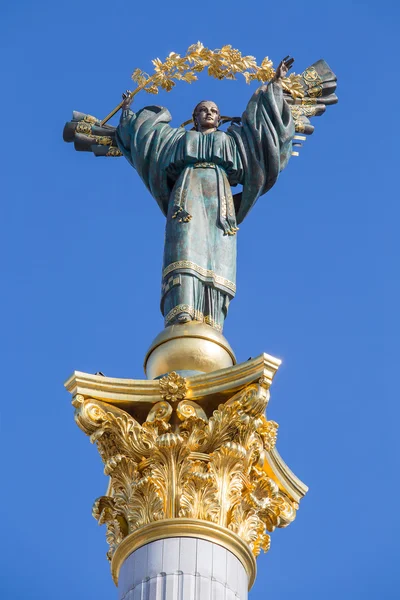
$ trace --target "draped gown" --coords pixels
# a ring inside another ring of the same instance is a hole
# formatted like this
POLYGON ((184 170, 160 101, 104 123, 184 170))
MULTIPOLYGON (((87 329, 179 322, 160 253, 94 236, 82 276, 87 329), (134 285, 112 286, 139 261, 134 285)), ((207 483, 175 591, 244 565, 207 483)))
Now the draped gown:
POLYGON ((123 111, 116 135, 118 146, 129 162, 134 167, 167 218, 162 278, 161 309, 167 326, 176 322, 184 312, 185 317, 204 322, 221 332, 230 301, 236 293, 236 236, 238 227, 258 198, 272 187, 290 158, 293 138, 295 130, 290 110, 283 96, 281 87, 275 83, 260 87, 252 96, 243 115, 241 124, 232 124, 226 132, 220 131, 205 133, 170 127, 171 116, 167 109, 156 106, 146 107, 135 114, 130 109, 123 111), (233 199, 231 187, 241 183, 244 190, 233 199))

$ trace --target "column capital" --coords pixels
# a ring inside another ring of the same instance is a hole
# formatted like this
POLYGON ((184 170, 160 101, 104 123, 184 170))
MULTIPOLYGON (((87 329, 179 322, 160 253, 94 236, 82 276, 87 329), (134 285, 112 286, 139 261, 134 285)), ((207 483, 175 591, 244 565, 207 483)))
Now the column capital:
POLYGON ((270 532, 293 522, 301 498, 308 490, 287 467, 275 449, 278 424, 267 419, 265 413, 269 398, 269 388, 281 361, 264 354, 257 358, 222 370, 186 378, 173 372, 156 381, 122 380, 75 372, 65 385, 73 395, 76 422, 97 446, 104 465, 104 472, 110 479, 107 493, 94 501, 93 516, 107 527, 108 558, 111 562, 114 581, 118 581, 119 568, 128 555, 144 544, 167 537, 199 537, 222 545, 236 555, 245 568, 251 585, 255 576, 255 557, 270 547, 270 532))

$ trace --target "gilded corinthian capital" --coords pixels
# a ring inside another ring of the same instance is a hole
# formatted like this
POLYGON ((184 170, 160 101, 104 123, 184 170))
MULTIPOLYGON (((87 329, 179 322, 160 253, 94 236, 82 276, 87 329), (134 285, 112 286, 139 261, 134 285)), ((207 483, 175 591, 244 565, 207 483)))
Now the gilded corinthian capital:
POLYGON ((118 580, 119 567, 128 554, 153 538, 168 537, 168 528, 174 527, 179 535, 189 535, 196 528, 205 539, 223 539, 246 567, 251 582, 256 574, 254 557, 270 548, 270 534, 275 528, 285 527, 294 520, 300 499, 307 488, 291 473, 275 449, 278 424, 267 419, 265 413, 269 398, 269 387, 280 362, 267 355, 263 355, 257 359, 212 373, 185 378, 173 372, 157 381, 120 380, 75 373, 66 385, 73 395, 76 423, 97 447, 104 464, 104 473, 110 478, 107 493, 96 500, 93 507, 93 516, 107 528, 108 558, 111 562, 114 581, 118 580))

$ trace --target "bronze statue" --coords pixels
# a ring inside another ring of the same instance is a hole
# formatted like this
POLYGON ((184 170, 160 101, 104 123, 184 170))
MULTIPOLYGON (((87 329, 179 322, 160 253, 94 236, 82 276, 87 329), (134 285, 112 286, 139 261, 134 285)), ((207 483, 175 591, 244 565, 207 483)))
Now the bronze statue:
POLYGON ((291 95, 283 82, 295 59, 286 57, 279 65, 272 79, 258 88, 252 96, 241 118, 224 119, 214 101, 202 100, 193 110, 193 129, 187 131, 184 127, 172 128, 169 124, 171 116, 167 109, 159 106, 148 106, 135 113, 130 108, 134 93, 128 91, 123 95, 121 119, 117 128, 110 127, 87 115, 74 113, 73 121, 66 124, 64 135, 65 141, 74 141, 77 150, 93 151, 96 156, 123 155, 136 170, 167 219, 162 278, 161 310, 165 320, 165 326, 193 321, 202 321, 221 332, 229 305, 236 292, 236 238, 238 227, 257 200, 273 186, 292 155, 297 133, 311 134, 313 130, 308 118, 323 113, 326 105, 336 103, 336 78, 323 59, 317 62, 300 76, 301 91, 291 95), (231 188, 239 184, 244 187, 241 193, 232 195, 231 188), (232 122, 225 132, 220 128, 225 120, 232 122))

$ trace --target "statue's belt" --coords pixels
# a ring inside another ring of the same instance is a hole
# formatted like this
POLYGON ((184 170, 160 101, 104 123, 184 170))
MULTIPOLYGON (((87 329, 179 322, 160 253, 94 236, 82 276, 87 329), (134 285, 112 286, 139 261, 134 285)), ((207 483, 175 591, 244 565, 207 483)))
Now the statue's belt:
POLYGON ((211 168, 216 169, 216 165, 215 163, 207 162, 200 162, 193 164, 193 168, 211 168))

